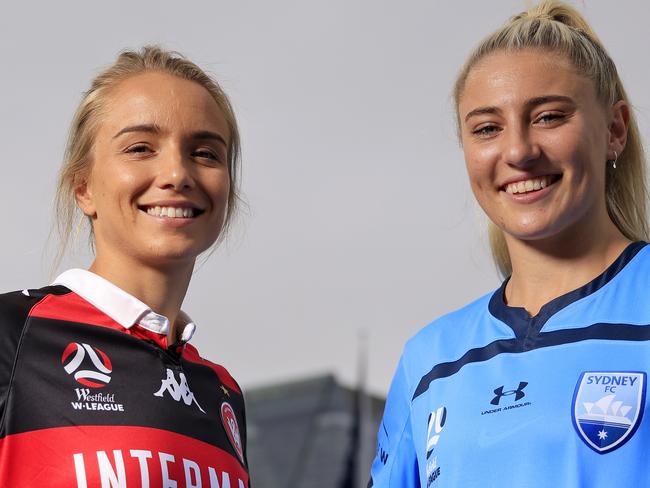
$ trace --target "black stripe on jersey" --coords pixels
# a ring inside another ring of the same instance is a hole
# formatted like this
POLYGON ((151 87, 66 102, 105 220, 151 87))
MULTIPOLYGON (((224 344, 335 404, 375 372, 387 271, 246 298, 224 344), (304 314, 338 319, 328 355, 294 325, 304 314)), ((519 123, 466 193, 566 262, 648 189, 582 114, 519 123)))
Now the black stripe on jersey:
POLYGON ((488 305, 489 313, 511 328, 516 338, 495 341, 485 346, 467 351, 462 357, 455 361, 437 364, 429 373, 422 378, 415 391, 413 399, 424 393, 435 379, 448 377, 459 371, 462 366, 469 363, 486 361, 501 353, 519 353, 534 349, 591 339, 603 339, 641 341, 650 339, 650 327, 636 326, 625 324, 597 324, 579 329, 540 333, 547 321, 560 310, 577 301, 595 292, 611 281, 648 243, 641 241, 630 243, 616 260, 600 275, 590 282, 575 290, 554 299, 544 305, 536 316, 531 317, 525 308, 507 306, 504 299, 506 286, 509 279, 505 280, 502 285, 492 296, 488 305))
POLYGON ((530 340, 518 339, 509 339, 495 341, 483 347, 470 350, 459 359, 455 361, 438 364, 420 380, 413 396, 413 400, 427 391, 431 383, 437 379, 449 377, 457 373, 466 364, 482 362, 489 360, 500 354, 509 353, 522 353, 532 350, 590 340, 646 341, 650 340, 650 325, 638 325, 600 323, 577 329, 566 329, 539 334, 534 340, 534 344, 530 344, 530 340))

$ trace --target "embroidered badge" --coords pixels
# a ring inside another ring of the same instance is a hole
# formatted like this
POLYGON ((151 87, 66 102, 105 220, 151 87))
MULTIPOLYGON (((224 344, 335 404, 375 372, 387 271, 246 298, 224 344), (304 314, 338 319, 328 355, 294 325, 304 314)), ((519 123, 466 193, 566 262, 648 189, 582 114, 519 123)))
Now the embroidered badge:
POLYGON ((243 449, 240 432, 233 407, 227 402, 223 402, 221 406, 221 418, 228 438, 231 444, 238 455, 242 463, 244 463, 243 449))
POLYGON ((646 386, 646 372, 582 372, 577 383, 572 404, 572 418, 575 429, 582 440, 592 449, 601 454, 610 452, 620 447, 632 437, 641 423, 645 404, 646 386))

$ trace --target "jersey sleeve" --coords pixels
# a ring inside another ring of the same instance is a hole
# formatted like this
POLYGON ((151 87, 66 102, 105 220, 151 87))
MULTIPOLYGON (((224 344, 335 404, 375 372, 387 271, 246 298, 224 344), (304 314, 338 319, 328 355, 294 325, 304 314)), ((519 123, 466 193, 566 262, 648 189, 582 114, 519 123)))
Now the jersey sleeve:
POLYGON ((0 418, 3 417, 15 361, 19 345, 20 340, 30 309, 37 300, 20 292, 12 292, 0 295, 0 418))
POLYGON ((411 421, 411 391, 406 370, 404 357, 402 357, 392 382, 386 402, 383 418, 378 430, 377 441, 377 453, 371 468, 371 478, 367 488, 420 488, 417 458, 412 436, 411 421))

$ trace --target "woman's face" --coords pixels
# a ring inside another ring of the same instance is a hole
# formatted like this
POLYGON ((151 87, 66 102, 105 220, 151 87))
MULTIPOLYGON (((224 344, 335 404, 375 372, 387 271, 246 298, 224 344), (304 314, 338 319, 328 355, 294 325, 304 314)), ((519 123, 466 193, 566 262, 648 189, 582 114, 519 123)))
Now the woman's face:
POLYGON ((510 237, 526 240, 546 239, 590 224, 602 229, 603 219, 609 220, 605 200, 605 183, 606 161, 621 153, 625 142, 627 108, 622 101, 607 109, 597 100, 594 83, 575 72, 569 61, 559 56, 541 51, 526 50, 513 53, 495 53, 480 61, 469 73, 458 107, 464 153, 472 189, 479 203, 490 219, 510 237))
POLYGON ((224 115, 207 90, 196 83, 163 73, 151 71, 128 78, 112 89, 108 97, 93 147, 91 172, 86 182, 77 187, 76 197, 81 208, 92 220, 98 259, 127 259, 131 262, 143 262, 158 265, 181 261, 191 262, 217 239, 224 222, 230 186, 227 159, 227 151, 230 134, 224 115))

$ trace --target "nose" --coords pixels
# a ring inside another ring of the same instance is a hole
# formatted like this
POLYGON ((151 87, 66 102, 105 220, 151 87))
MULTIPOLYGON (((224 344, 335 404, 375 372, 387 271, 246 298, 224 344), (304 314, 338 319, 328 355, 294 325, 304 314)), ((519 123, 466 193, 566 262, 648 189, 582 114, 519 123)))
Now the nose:
POLYGON ((179 151, 169 151, 166 157, 160 163, 158 179, 158 185, 164 189, 171 189, 180 192, 188 190, 195 186, 195 181, 191 173, 191 161, 179 151))
POLYGON ((502 139, 504 146, 502 150, 503 158, 508 165, 512 166, 525 168, 535 162, 540 156, 540 147, 534 139, 527 127, 511 127, 502 139))

